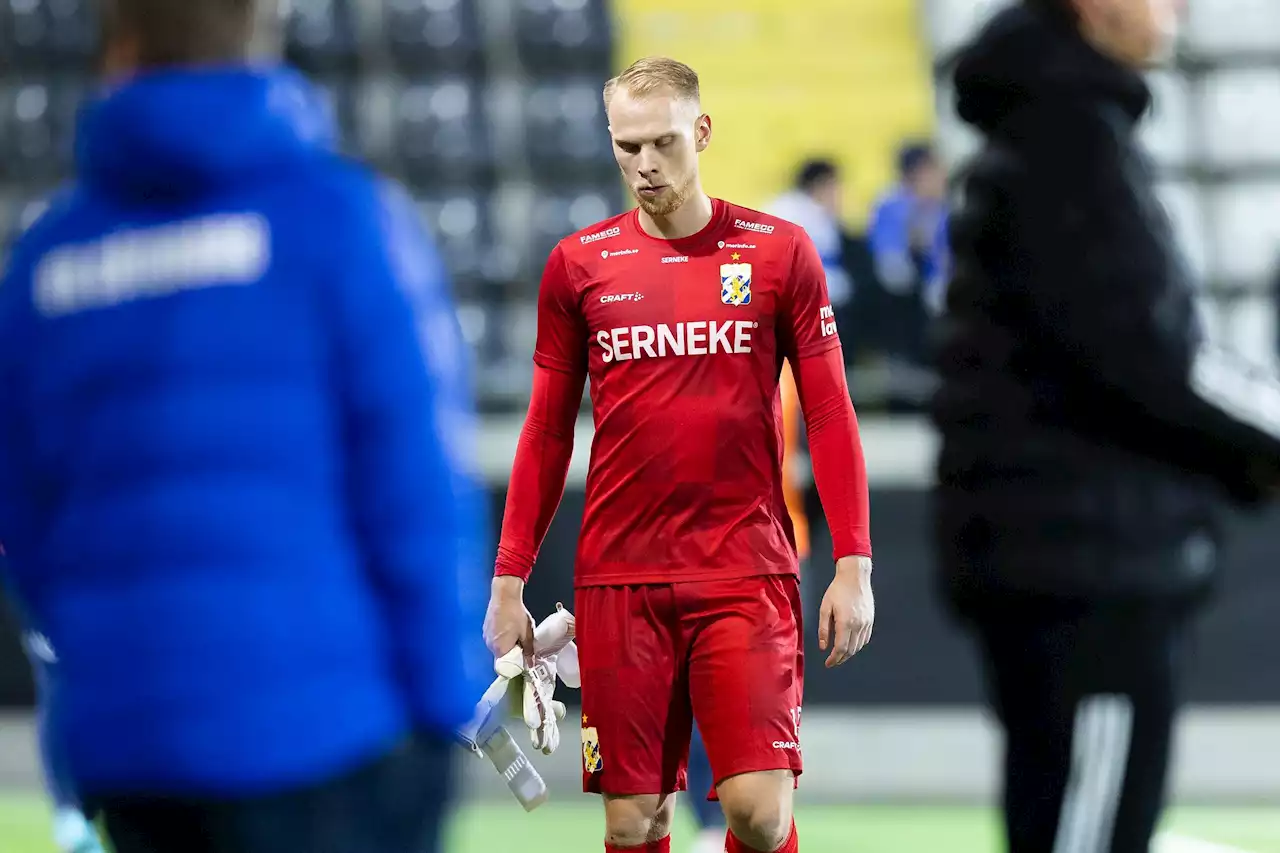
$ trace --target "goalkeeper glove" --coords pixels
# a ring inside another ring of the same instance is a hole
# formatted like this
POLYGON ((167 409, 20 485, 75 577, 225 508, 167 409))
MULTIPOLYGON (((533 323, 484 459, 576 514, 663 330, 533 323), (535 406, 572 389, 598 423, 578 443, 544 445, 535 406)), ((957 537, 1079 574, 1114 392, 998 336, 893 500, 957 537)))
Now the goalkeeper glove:
POLYGON ((577 648, 574 642, 576 624, 572 613, 557 604, 557 610, 536 627, 532 665, 526 667, 522 650, 518 649, 495 662, 495 672, 512 680, 523 677, 522 717, 530 732, 532 745, 547 755, 553 754, 560 744, 559 721, 566 717, 566 705, 554 699, 557 678, 571 688, 580 687, 580 672, 577 648))

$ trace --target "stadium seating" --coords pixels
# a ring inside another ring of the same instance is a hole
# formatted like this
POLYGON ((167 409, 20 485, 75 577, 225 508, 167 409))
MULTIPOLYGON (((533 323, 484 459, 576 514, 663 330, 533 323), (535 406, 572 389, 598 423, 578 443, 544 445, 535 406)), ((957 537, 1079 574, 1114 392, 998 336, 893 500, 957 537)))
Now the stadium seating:
POLYGON ((477 75, 483 70, 485 47, 475 3, 464 0, 379 0, 383 5, 383 25, 391 60, 399 70, 409 73, 450 72, 477 75))
POLYGON ((36 68, 53 70, 63 68, 82 69, 96 47, 97 26, 94 11, 96 4, 88 0, 58 0, 52 3, 45 0, 0 0, 0 67, 29 69, 36 68))
POLYGON ((356 23, 351 0, 292 0, 292 12, 286 25, 287 57, 294 65, 309 71, 330 71, 340 68, 350 69, 355 66, 359 52, 355 28, 356 23))
POLYGON ((453 275, 455 287, 460 295, 478 294, 487 280, 486 256, 490 253, 493 241, 491 203, 484 195, 466 188, 460 188, 450 193, 438 193, 425 196, 418 202, 424 220, 435 235, 443 258, 453 275))
POLYGON ((602 131, 607 125, 604 110, 601 81, 598 76, 590 77, 542 80, 524 90, 522 100, 525 117, 526 141, 531 170, 538 180, 580 180, 584 177, 612 179, 617 170, 609 137, 602 131))
POLYGON ((520 61, 529 72, 537 76, 567 72, 583 72, 594 74, 610 67, 612 60, 612 40, 609 16, 604 3, 587 0, 514 0, 517 48, 520 61))
POLYGON ((85 88, 80 79, 27 75, 0 85, 0 170, 13 182, 50 182, 65 173, 70 161, 76 109, 85 88))

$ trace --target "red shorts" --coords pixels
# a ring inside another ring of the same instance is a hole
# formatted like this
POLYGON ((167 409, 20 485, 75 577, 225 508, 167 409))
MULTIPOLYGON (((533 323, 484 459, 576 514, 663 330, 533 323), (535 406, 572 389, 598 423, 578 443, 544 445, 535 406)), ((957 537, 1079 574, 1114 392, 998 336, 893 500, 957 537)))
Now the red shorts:
POLYGON ((577 640, 582 674, 584 792, 617 795, 664 794, 687 789, 686 771, 692 724, 695 718, 704 739, 716 783, 743 773, 782 769, 803 772, 798 732, 803 690, 803 652, 801 604, 797 577, 785 575, 657 585, 579 588, 576 593, 577 640))

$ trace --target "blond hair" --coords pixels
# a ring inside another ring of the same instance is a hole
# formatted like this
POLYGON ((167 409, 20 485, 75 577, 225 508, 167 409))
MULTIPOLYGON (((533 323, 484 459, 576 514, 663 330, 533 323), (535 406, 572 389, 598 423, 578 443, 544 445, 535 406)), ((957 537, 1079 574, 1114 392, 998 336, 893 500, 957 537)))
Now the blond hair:
POLYGON ((700 86, 698 74, 688 65, 668 57, 647 57, 636 61, 619 75, 611 79, 605 84, 603 92, 604 102, 607 109, 616 91, 621 87, 634 96, 643 97, 667 89, 677 97, 700 103, 700 86))

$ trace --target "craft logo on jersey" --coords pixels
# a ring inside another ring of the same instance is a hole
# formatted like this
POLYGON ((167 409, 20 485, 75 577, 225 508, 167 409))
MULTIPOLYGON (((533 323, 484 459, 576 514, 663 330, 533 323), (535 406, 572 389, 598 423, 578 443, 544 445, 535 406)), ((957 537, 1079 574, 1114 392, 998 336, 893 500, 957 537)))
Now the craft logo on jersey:
POLYGON ((599 773, 603 768, 603 764, 597 728, 584 726, 582 730, 582 751, 584 768, 585 772, 592 774, 599 773))
POLYGON ((750 304, 751 294, 752 267, 750 263, 732 263, 721 265, 720 271, 722 287, 721 299, 724 304, 736 307, 750 304))

